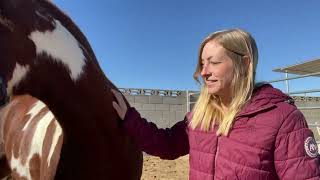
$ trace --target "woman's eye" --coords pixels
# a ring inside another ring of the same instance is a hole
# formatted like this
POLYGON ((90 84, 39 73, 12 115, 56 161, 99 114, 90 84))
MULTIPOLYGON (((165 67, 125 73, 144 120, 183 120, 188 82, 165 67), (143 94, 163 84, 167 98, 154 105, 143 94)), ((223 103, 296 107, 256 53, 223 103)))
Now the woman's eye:
POLYGON ((213 65, 218 64, 221 62, 215 61, 210 61, 210 64, 215 64, 213 65))

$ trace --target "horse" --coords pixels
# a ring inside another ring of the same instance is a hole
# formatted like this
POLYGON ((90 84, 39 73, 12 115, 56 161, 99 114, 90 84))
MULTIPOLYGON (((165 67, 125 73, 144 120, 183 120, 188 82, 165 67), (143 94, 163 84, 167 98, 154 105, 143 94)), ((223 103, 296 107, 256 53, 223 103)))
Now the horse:
POLYGON ((123 130, 121 121, 112 106, 114 99, 111 89, 117 89, 115 85, 105 76, 88 41, 81 31, 70 18, 51 2, 46 0, 1 0, 0 5, 0 74, 3 78, 8 97, 27 94, 43 102, 50 110, 62 128, 63 134, 63 142, 55 178, 60 179, 116 179, 135 180, 141 178, 143 157, 141 151, 127 134, 123 130))
POLYGON ((13 96, 8 104, 0 110, 0 141, 4 150, 5 158, 9 163, 11 170, 5 169, 7 171, 0 178, 7 177, 15 179, 27 179, 50 180, 54 179, 60 156, 60 153, 63 141, 63 133, 61 127, 53 114, 43 102, 29 95, 19 95, 17 96, 13 96))

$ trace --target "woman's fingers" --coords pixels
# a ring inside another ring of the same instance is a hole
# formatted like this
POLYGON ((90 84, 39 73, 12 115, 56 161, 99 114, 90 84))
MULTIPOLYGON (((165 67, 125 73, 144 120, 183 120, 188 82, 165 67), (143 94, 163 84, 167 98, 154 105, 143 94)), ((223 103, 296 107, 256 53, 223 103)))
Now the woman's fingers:
POLYGON ((120 107, 116 102, 112 102, 114 108, 119 116, 123 121, 123 118, 124 120, 123 113, 120 107))
POLYGON ((113 89, 111 89, 111 91, 114 95, 117 101, 118 102, 113 101, 113 106, 115 110, 116 110, 118 114, 121 119, 124 119, 127 109, 127 106, 123 98, 122 94, 113 89))
POLYGON ((118 97, 117 100, 119 104, 119 106, 122 108, 120 109, 125 109, 126 111, 127 107, 127 106, 121 93, 119 92, 117 92, 118 97))
POLYGON ((121 100, 121 96, 120 93, 113 89, 111 89, 111 91, 114 95, 119 105, 120 105, 121 100))

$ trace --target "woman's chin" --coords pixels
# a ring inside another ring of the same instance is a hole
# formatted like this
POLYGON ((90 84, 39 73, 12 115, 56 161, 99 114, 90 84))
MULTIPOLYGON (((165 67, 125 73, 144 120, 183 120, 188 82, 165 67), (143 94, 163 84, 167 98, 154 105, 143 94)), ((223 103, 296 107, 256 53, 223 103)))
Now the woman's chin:
POLYGON ((219 91, 215 89, 208 89, 208 94, 213 95, 218 95, 219 93, 218 94, 219 91))

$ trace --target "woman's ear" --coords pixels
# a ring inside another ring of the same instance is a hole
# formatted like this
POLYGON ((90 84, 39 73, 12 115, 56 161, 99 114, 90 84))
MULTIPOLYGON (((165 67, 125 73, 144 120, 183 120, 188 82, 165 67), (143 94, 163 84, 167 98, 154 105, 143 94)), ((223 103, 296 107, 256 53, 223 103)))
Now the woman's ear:
POLYGON ((250 57, 246 55, 245 54, 242 58, 244 63, 245 63, 247 69, 249 69, 251 61, 250 57))

